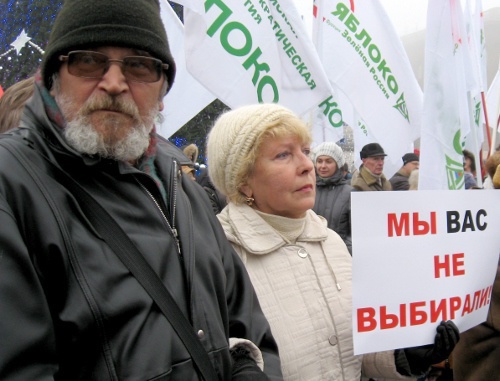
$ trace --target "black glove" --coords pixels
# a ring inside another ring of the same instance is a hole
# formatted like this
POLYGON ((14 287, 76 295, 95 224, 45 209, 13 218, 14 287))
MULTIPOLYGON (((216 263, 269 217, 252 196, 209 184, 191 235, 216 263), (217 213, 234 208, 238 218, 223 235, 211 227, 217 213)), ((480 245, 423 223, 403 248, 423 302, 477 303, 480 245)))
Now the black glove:
POLYGON ((419 375, 426 372, 432 364, 436 364, 447 359, 458 342, 460 337, 459 331, 454 322, 450 320, 446 322, 442 321, 436 329, 437 333, 433 344, 410 348, 405 348, 404 350, 412 375, 419 375))
POLYGON ((244 346, 238 345, 230 350, 230 351, 233 362, 232 371, 232 381, 267 381, 269 380, 266 374, 259 368, 257 364, 251 356, 249 351, 244 346))

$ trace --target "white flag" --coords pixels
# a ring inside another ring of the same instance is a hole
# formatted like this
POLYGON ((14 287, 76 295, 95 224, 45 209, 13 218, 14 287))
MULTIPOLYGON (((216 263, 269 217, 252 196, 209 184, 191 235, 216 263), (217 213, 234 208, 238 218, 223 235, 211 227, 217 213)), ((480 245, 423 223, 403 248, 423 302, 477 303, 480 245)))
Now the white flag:
POLYGON ((470 120, 468 92, 471 88, 470 73, 470 62, 467 64, 468 50, 466 43, 466 34, 460 2, 455 0, 433 0, 428 3, 425 53, 424 80, 424 102, 420 149, 419 190, 429 190, 464 189, 463 162, 462 150, 464 138, 470 131, 470 120))
POLYGON ((472 12, 470 0, 466 0, 464 12, 464 18, 467 36, 467 44, 471 58, 472 68, 472 74, 475 84, 471 94, 471 99, 470 110, 472 114, 473 123, 469 134, 465 139, 465 147, 471 151, 476 155, 476 161, 479 160, 481 146, 484 140, 483 126, 484 118, 481 93, 486 91, 486 54, 481 0, 473 0, 475 3, 474 15, 472 12))
MULTIPOLYGON (((489 120, 492 127, 499 127, 498 122, 500 109, 500 66, 499 68, 488 90, 487 95, 487 108, 489 120)), ((498 128, 498 132, 500 132, 500 128, 498 128)), ((499 61, 499 67, 500 63, 499 61)))
POLYGON ((315 0, 315 15, 313 39, 329 80, 346 94, 366 125, 370 132, 383 147, 388 154, 388 160, 401 166, 401 158, 420 135, 422 104, 422 94, 401 41, 385 12, 378 0, 363 1, 347 0, 315 0))
POLYGON ((274 102, 289 108, 301 116, 323 103, 323 110, 327 118, 337 106, 331 96, 331 89, 319 59, 292 0, 241 2, 225 0, 176 0, 184 6, 184 19, 186 42, 186 61, 189 72, 208 88, 223 102, 232 108, 247 104, 274 102))
POLYGON ((500 61, 499 63, 499 68, 488 90, 486 102, 487 106, 488 119, 489 123, 492 133, 492 140, 491 145, 490 154, 494 152, 496 148, 497 144, 496 137, 497 139, 497 133, 500 133, 500 70, 500 61))
MULTIPOLYGON (((484 139, 484 114, 482 98, 482 93, 487 89, 486 70, 486 57, 484 29, 481 0, 475 0, 474 15, 472 11, 470 1, 466 0, 464 12, 464 18, 467 37, 467 45, 471 63, 471 78, 475 81, 470 94, 469 107, 471 122, 471 128, 469 133, 465 138, 465 148, 474 153, 475 157, 475 165, 477 169, 481 167, 481 149, 484 139)), ((482 179, 479 175, 476 180, 479 186, 482 186, 482 179)))
POLYGON ((158 127, 158 133, 167 138, 173 134, 209 104, 216 99, 214 95, 206 89, 194 78, 187 72, 184 54, 184 38, 183 25, 171 7, 167 0, 160 1, 161 11, 161 17, 167 32, 170 49, 176 63, 176 77, 172 88, 164 99, 164 109, 162 113, 164 120, 158 127))

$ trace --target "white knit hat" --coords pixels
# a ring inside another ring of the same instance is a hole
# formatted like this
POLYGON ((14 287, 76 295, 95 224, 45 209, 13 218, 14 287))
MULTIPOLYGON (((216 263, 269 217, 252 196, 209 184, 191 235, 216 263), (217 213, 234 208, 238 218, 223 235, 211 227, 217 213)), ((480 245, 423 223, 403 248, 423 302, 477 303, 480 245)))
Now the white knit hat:
POLYGON ((332 142, 325 142, 314 148, 313 153, 313 158, 314 164, 319 156, 328 156, 334 159, 337 164, 337 167, 340 168, 345 164, 345 159, 344 154, 342 150, 336 143, 332 142))
POLYGON ((209 175, 214 185, 223 193, 229 196, 237 191, 237 176, 243 164, 243 160, 251 150, 260 134, 271 124, 285 116, 300 120, 293 112, 282 106, 273 103, 244 106, 227 112, 219 117, 209 134, 207 144, 207 159, 209 175))

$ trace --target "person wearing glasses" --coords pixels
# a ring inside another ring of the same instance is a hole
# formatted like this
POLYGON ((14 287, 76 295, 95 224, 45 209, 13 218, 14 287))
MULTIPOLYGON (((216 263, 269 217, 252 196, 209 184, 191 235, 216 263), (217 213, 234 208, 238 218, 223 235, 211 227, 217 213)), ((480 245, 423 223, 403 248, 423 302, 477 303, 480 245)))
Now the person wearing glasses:
POLYGON ((1 381, 90 380, 244 380, 282 380, 277 346, 244 266, 227 240, 201 187, 182 173, 181 168, 188 160, 182 152, 156 133, 154 121, 164 106, 162 100, 174 83, 175 65, 161 18, 158 0, 66 0, 55 21, 36 80, 33 96, 25 106, 19 127, 0 135, 0 375, 1 381), (169 291, 180 312, 171 320, 156 290, 169 291), (185 321, 187 329, 176 331, 174 321, 185 321), (123 256, 133 247, 137 249, 126 261, 123 256), (153 290, 147 286, 155 280, 159 281, 153 290), (139 274, 148 268, 153 271, 144 276, 139 274), (142 257, 147 265, 136 263, 142 257))

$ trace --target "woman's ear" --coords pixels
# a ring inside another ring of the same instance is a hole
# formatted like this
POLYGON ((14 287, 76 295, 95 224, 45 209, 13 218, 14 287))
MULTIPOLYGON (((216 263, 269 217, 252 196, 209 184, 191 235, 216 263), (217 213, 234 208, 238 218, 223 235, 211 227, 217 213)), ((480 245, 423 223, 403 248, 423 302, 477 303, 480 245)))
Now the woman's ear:
POLYGON ((252 197, 253 193, 253 191, 250 185, 246 184, 240 187, 240 192, 247 197, 252 197))

